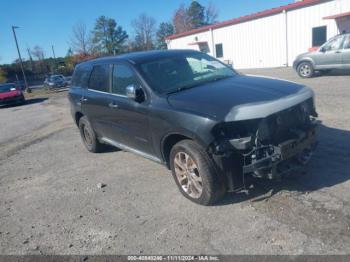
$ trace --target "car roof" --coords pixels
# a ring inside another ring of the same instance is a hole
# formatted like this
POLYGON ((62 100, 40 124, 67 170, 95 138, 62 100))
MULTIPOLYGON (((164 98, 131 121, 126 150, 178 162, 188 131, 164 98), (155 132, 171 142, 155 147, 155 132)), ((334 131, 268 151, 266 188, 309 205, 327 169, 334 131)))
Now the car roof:
POLYGON ((91 60, 81 63, 82 64, 87 64, 91 63, 93 64, 106 63, 110 63, 123 61, 127 61, 133 64, 138 64, 147 62, 162 58, 172 57, 177 55, 194 53, 198 53, 198 51, 185 49, 181 50, 171 49, 173 50, 155 50, 151 51, 133 52, 121 55, 99 58, 91 60))

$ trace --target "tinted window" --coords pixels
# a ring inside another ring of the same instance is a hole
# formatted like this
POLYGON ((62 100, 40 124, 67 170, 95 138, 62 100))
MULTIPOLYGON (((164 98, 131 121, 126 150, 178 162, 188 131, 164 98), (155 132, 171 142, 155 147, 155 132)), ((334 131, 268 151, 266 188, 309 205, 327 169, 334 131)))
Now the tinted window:
POLYGON ((86 65, 82 64, 83 65, 78 65, 75 70, 72 79, 72 86, 81 87, 86 87, 87 85, 91 70, 91 66, 86 65))
POLYGON ((94 66, 90 77, 89 85, 89 89, 91 89, 104 92, 109 92, 109 70, 110 66, 106 64, 107 65, 98 65, 94 66))
POLYGON ((112 92, 113 94, 126 95, 126 87, 130 85, 134 85, 137 86, 138 82, 136 77, 134 73, 130 67, 125 65, 114 65, 113 72, 113 77, 112 92))
POLYGON ((320 27, 316 27, 312 29, 312 46, 320 46, 324 44, 327 40, 327 28, 326 26, 322 26, 320 27))
POLYGON ((223 45, 221 44, 217 44, 215 45, 216 51, 216 57, 218 58, 222 58, 223 56, 223 45))
POLYGON ((344 49, 350 49, 350 35, 347 35, 345 38, 344 45, 344 49))

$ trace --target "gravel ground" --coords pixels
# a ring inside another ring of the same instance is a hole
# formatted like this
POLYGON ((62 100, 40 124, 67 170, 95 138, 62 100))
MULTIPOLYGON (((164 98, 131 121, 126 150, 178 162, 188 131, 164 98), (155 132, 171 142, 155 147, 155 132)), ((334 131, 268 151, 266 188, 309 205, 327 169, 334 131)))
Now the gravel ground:
POLYGON ((223 201, 212 207, 198 206, 185 199, 178 191, 169 171, 162 166, 132 154, 115 150, 100 154, 87 153, 81 142, 78 131, 70 117, 68 101, 65 93, 49 95, 47 99, 37 99, 24 106, 0 108, 0 145, 0 254, 225 254, 350 254, 350 248, 350 102, 350 75, 329 75, 305 80, 298 78, 292 69, 245 70, 245 73, 265 75, 303 83, 313 88, 317 97, 316 101, 322 124, 320 128, 320 145, 305 174, 292 176, 279 182, 273 181, 257 180, 248 195, 241 193, 228 194, 223 201), (99 188, 97 183, 104 183, 105 187, 99 188))

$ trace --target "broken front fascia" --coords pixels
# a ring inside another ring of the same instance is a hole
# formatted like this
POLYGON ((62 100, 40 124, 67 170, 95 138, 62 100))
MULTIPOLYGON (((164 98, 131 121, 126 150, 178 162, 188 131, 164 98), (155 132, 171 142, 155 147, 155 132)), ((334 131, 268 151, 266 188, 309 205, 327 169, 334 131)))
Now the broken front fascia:
POLYGON ((218 155, 229 155, 234 151, 239 153, 243 159, 243 174, 252 173, 258 176, 265 176, 271 178, 275 177, 283 173, 281 165, 295 160, 301 164, 306 164, 317 144, 316 131, 317 124, 315 118, 317 115, 314 105, 314 95, 312 90, 305 87, 297 93, 271 102, 237 106, 233 108, 226 118, 229 122, 221 123, 214 132, 218 138, 214 151, 218 155), (287 121, 282 121, 282 123, 277 123, 281 115, 285 118, 287 113, 287 121), (274 116, 275 126, 267 120, 274 116), (290 124, 285 126, 283 122, 290 124), (294 126, 292 120, 296 121, 294 126), (231 127, 227 128, 231 123, 231 127))

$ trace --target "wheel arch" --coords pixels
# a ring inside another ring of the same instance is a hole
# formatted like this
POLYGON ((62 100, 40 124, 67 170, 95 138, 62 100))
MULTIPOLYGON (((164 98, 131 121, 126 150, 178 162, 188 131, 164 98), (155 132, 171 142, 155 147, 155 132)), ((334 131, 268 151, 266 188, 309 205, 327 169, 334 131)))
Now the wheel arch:
POLYGON ((299 67, 301 63, 307 62, 311 64, 313 67, 314 68, 315 68, 315 64, 313 60, 310 58, 303 58, 302 60, 298 61, 297 65, 296 66, 296 70, 298 70, 298 66, 299 67))
POLYGON ((204 143, 203 141, 202 141, 197 137, 187 132, 171 132, 164 136, 162 140, 161 141, 161 153, 163 160, 169 170, 170 168, 170 163, 169 159, 171 150, 174 145, 179 142, 186 139, 194 141, 205 148, 204 143))
POLYGON ((79 111, 78 110, 75 114, 74 118, 75 120, 76 125, 79 126, 79 120, 85 115, 79 111))

